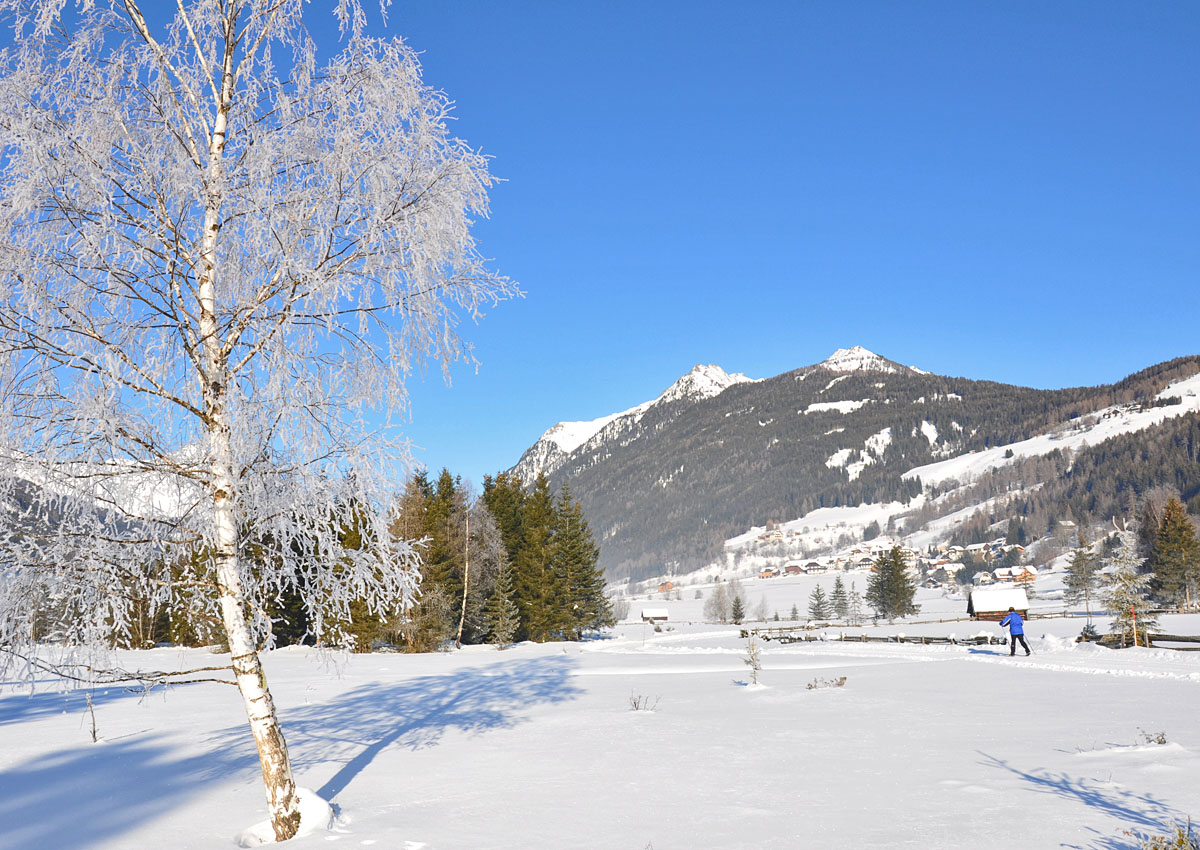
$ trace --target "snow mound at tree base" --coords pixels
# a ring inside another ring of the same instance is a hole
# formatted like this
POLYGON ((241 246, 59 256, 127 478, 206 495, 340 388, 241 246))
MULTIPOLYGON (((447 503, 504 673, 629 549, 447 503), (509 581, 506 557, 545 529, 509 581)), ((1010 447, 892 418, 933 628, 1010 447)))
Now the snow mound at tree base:
MULTIPOLYGON (((301 837, 321 829, 328 830, 331 826, 335 815, 330 804, 310 789, 296 788, 301 818, 300 826, 295 837, 301 837)), ((244 848, 256 847, 275 842, 275 835, 270 820, 259 823, 245 830, 237 836, 237 845, 244 848)))

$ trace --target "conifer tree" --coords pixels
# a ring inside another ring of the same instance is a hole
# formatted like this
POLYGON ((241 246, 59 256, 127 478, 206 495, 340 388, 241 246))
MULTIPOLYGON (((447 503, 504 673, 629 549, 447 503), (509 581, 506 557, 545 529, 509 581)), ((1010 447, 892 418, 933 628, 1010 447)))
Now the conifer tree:
POLYGON ((556 588, 555 606, 557 626, 569 639, 577 639, 583 632, 612 625, 615 621, 609 601, 604 593, 604 576, 598 565, 599 551, 595 544, 580 504, 572 499, 568 486, 564 484, 555 507, 552 571, 556 588))
POLYGON ((1197 540, 1194 527, 1185 509, 1178 499, 1172 498, 1166 504, 1151 550, 1150 565, 1154 575, 1153 587, 1156 597, 1170 604, 1190 604, 1195 595, 1200 578, 1200 544, 1197 540))
POLYGON ((728 583, 729 609, 729 620, 735 624, 741 624, 744 620, 746 615, 747 605, 744 593, 739 580, 735 578, 728 583))
POLYGON ((903 554, 898 546, 893 546, 889 552, 879 556, 873 567, 873 571, 868 581, 866 600, 876 612, 878 616, 892 619, 918 613, 920 608, 914 602, 916 582, 909 574, 908 567, 903 554))
POLYGON ((1149 601, 1149 586, 1152 576, 1140 573, 1142 559, 1137 555, 1138 543, 1136 535, 1131 530, 1120 530, 1117 549, 1110 562, 1113 568, 1104 597, 1113 618, 1109 632, 1120 636, 1123 645, 1148 644, 1147 632, 1158 627, 1156 619, 1150 614, 1149 601))
POLYGON ((797 605, 793 603, 789 616, 789 620, 795 622, 799 620, 800 616, 797 605))
POLYGON ((731 603, 731 611, 730 618, 732 623, 739 624, 743 622, 745 614, 745 605, 740 595, 733 595, 731 603))
POLYGON ((514 584, 516 596, 515 600, 521 613, 521 625, 518 631, 518 638, 542 641, 549 639, 557 624, 558 618, 554 609, 554 602, 558 591, 552 567, 554 544, 555 505, 545 475, 539 474, 524 503, 521 518, 522 539, 515 566, 514 584))
POLYGON ((1074 551, 1068 564, 1064 582, 1064 597, 1069 604, 1084 603, 1089 624, 1091 620, 1090 604, 1092 596, 1100 585, 1099 558, 1092 550, 1082 529, 1079 534, 1079 547, 1074 551))
POLYGON ((843 622, 847 619, 849 610, 849 598, 842 577, 839 573, 835 578, 834 584, 830 598, 830 602, 834 616, 843 622))
POLYGON ((519 624, 519 611, 513 599, 512 574, 506 563, 501 563, 490 598, 484 612, 485 627, 489 642, 501 649, 512 642, 519 624))
POLYGON ((808 615, 811 620, 822 621, 830 619, 831 607, 828 598, 820 585, 816 585, 809 597, 808 615))
POLYGON ((856 589, 856 583, 852 582, 848 600, 848 621, 850 625, 858 625, 862 622, 863 612, 863 599, 856 589))
POLYGON ((507 473, 501 473, 494 477, 484 475, 483 500, 494 519, 504 544, 510 566, 516 564, 524 543, 523 524, 522 519, 527 496, 523 483, 518 476, 511 476, 507 473))

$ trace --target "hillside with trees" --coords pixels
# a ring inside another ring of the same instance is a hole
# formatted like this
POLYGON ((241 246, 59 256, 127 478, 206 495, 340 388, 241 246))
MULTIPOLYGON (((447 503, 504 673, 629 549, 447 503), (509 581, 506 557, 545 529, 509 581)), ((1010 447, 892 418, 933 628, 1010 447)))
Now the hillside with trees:
MULTIPOLYGON (((697 569, 720 558, 725 540, 753 526, 794 519, 820 507, 912 500, 927 489, 920 479, 903 476, 908 470, 939 460, 1012 443, 1070 426, 1083 415, 1114 405, 1150 408, 1179 402, 1156 397, 1168 384, 1200 372, 1200 357, 1191 356, 1156 365, 1108 386, 1045 390, 926 374, 880 359, 881 368, 842 372, 820 364, 760 381, 737 383, 710 398, 683 398, 652 406, 614 425, 567 456, 547 474, 553 487, 568 485, 594 525, 601 550, 600 563, 611 580, 697 569)), ((1059 453, 1018 462, 963 492, 962 505, 982 501, 982 494, 1034 482, 1047 483, 1015 508, 1029 533, 1043 535, 1056 519, 1081 510, 1098 515, 1142 488, 1168 482, 1190 501, 1200 493, 1200 478, 1195 465, 1195 415, 1170 418, 1156 428, 1071 454, 1059 453)), ((933 489, 934 495, 956 487, 952 482, 933 489)))

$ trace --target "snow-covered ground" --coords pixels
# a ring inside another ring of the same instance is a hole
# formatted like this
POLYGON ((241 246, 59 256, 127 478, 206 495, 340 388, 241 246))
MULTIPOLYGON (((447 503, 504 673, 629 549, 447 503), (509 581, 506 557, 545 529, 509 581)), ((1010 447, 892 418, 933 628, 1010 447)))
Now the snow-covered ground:
MULTIPOLYGON (((335 818, 287 846, 449 850, 453 848, 680 848, 1120 848, 1137 846, 1123 831, 1159 832, 1200 812, 1200 731, 1194 716, 1200 693, 1200 653, 1137 649, 1118 651, 1071 643, 1081 618, 1031 619, 1032 657, 1009 659, 1004 646, 962 647, 846 643, 762 644, 761 686, 753 688, 738 627, 682 622, 701 599, 663 600, 658 593, 646 605, 673 609, 664 631, 625 622, 609 638, 578 644, 521 645, 502 652, 484 646, 435 655, 355 655, 334 668, 309 649, 270 652, 265 662, 302 784, 334 804, 335 818), (820 686, 844 676, 844 687, 820 686), (654 710, 632 710, 636 698, 654 710)), ((179 687, 142 698, 114 687, 94 692, 99 743, 93 743, 85 694, 41 683, 33 693, 9 686, 0 691, 0 849, 233 848, 239 836, 266 816, 258 768, 235 691, 215 684, 179 687)), ((749 597, 785 611, 827 576, 746 582, 749 597)), ((885 624, 867 630, 882 634, 1000 633, 995 625, 962 621, 885 624)), ((213 661, 206 651, 162 649, 126 656, 148 667, 213 661)), ((922 622, 960 616, 964 601, 922 590, 922 622)), ((1168 618, 1165 629, 1200 634, 1200 616, 1168 618)), ((1050 576, 1033 611, 1061 608, 1050 576)))

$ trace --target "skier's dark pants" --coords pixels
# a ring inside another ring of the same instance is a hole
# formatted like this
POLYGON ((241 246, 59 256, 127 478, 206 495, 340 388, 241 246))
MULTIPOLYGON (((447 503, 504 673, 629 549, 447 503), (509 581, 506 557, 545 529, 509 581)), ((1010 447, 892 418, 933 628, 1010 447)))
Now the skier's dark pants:
POLYGON ((1030 650, 1023 633, 1012 635, 1010 642, 1010 657, 1015 656, 1016 646, 1018 640, 1023 648, 1024 648, 1026 655, 1030 654, 1030 650))

